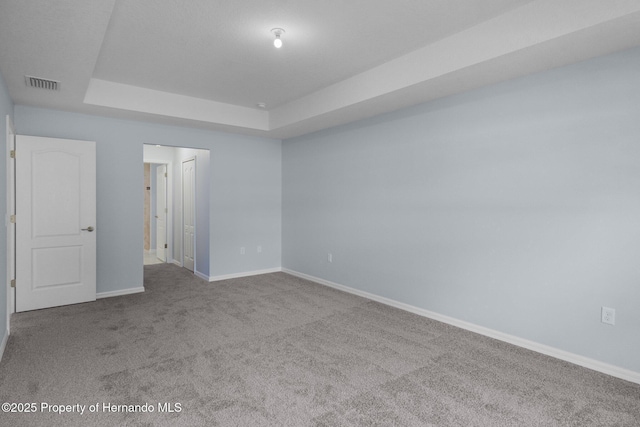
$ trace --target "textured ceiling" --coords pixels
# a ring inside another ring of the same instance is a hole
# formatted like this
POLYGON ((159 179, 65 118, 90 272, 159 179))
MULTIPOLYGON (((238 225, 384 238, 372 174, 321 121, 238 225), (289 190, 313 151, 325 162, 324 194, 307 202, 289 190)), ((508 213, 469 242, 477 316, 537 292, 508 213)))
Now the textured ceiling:
POLYGON ((640 45, 640 0, 394 0, 244 0, 240 1, 206 0, 91 0, 9 0, 0 2, 0 69, 15 103, 128 118, 149 120, 283 138, 294 136, 537 71, 640 45), (49 92, 28 88, 24 82, 24 74, 61 81, 61 91, 49 92), (283 49, 273 48, 271 27, 285 28, 283 49), (255 107, 260 101, 267 104, 266 111, 255 107))
POLYGON ((94 74, 96 78, 254 108, 258 102, 265 102, 269 108, 276 107, 390 60, 528 2, 528 0, 451 0, 441 1, 407 0, 394 1, 384 0, 300 0, 294 1, 268 0, 218 1, 204 0, 164 1, 159 8, 157 0, 117 1, 94 74), (272 45, 273 37, 270 30, 275 27, 285 28, 284 47, 276 50, 272 45))

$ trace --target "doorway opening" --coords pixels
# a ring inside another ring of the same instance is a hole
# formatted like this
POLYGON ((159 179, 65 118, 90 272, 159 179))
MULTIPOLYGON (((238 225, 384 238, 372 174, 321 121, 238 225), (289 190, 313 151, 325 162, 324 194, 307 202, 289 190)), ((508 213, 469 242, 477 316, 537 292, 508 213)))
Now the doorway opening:
POLYGON ((143 148, 144 176, 144 236, 143 243, 144 265, 164 263, 172 263, 192 271, 195 275, 209 280, 209 212, 210 154, 209 150, 144 144, 143 148))
POLYGON ((144 265, 158 264, 167 262, 167 218, 168 214, 167 197, 167 189, 168 169, 167 164, 150 163, 144 162, 144 218, 144 265))

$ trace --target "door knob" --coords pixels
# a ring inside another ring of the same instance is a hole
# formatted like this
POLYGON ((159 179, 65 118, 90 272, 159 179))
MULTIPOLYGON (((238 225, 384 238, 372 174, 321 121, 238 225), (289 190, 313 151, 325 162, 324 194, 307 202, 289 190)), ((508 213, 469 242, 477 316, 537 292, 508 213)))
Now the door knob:
POLYGON ((92 232, 94 231, 94 227, 90 226, 87 228, 80 229, 83 231, 87 231, 92 232))

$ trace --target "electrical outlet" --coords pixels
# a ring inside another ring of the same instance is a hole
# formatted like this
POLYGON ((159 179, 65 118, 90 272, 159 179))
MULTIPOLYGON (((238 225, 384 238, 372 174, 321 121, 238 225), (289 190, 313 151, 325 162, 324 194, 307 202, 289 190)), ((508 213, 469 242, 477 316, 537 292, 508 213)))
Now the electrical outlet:
POLYGON ((602 323, 610 324, 611 325, 615 325, 615 309, 603 306, 602 309, 601 315, 601 319, 602 323))
POLYGON ((241 247, 240 250, 240 254, 243 255, 245 254, 245 247, 241 247))
POLYGON ((329 263, 332 263, 333 260, 332 253, 328 253, 327 259, 329 263))
POLYGON ((261 246, 257 246, 257 253, 261 253, 262 252, 262 248, 261 246))

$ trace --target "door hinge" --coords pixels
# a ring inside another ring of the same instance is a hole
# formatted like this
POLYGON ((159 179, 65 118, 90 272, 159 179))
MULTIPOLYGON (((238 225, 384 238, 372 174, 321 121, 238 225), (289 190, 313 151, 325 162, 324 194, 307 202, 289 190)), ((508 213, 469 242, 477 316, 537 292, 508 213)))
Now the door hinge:
POLYGON ((11 223, 15 224, 16 222, 16 215, 11 215, 10 218, 10 223, 11 223))
POLYGON ((15 159, 16 152, 14 151, 16 150, 10 150, 10 158, 11 158, 15 159))
POLYGON ((165 172, 164 176, 167 177, 168 176, 166 172, 165 172))
POLYGON ((14 279, 12 279, 10 283, 11 288, 15 288, 16 286, 16 280, 14 279))
POLYGON ((164 209, 165 213, 168 213, 168 208, 166 208, 164 209))
POLYGON ((168 245, 166 242, 164 245, 165 250, 167 247, 168 249, 168 245))

